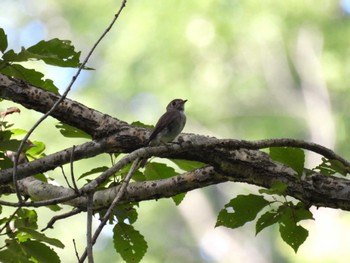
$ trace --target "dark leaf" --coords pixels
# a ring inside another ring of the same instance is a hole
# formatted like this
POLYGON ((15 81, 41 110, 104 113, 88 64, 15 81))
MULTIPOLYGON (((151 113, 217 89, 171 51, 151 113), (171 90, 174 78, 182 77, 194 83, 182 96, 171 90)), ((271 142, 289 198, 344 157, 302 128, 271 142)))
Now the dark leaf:
POLYGON ((52 80, 48 79, 43 79, 44 77, 45 76, 41 73, 32 69, 28 69, 18 64, 11 64, 0 70, 3 74, 23 80, 28 82, 33 85, 55 93, 56 94, 58 94, 58 88, 54 85, 52 80))
POLYGON ((147 244, 142 235, 130 225, 120 222, 116 224, 113 230, 114 235, 113 239, 114 243, 114 246, 116 250, 127 263, 136 263, 141 261, 147 250, 147 244))
POLYGON ((257 220, 256 227, 256 235, 265 228, 269 226, 278 222, 281 216, 281 214, 277 212, 273 211, 269 211, 264 214, 257 220))
POLYGON ((236 228, 241 226, 250 221, 254 220, 259 212, 266 206, 271 203, 266 200, 262 196, 250 194, 251 195, 239 195, 235 198, 231 200, 228 204, 225 205, 225 208, 220 211, 216 224, 216 226, 224 226, 230 228, 236 228))
POLYGON ((7 48, 8 47, 7 36, 4 31, 3 28, 0 28, 0 52, 4 53, 4 52, 7 48))

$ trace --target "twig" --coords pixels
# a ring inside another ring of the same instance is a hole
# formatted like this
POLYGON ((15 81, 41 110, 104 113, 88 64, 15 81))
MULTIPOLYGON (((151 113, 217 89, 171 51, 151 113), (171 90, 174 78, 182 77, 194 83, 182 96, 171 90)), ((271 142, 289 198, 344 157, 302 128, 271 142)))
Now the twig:
POLYGON ((8 206, 13 207, 40 207, 45 206, 54 205, 68 201, 76 198, 80 196, 77 194, 73 194, 71 195, 65 196, 51 199, 42 201, 22 202, 23 203, 13 202, 9 202, 0 200, 0 205, 8 206))
POLYGON ((92 192, 93 193, 89 193, 87 197, 87 233, 86 231, 87 239, 87 246, 86 248, 88 260, 89 263, 94 263, 93 252, 92 233, 92 228, 93 210, 93 197, 94 193, 92 192))
POLYGON ((71 186, 66 175, 65 174, 64 170, 62 165, 60 165, 61 171, 66 182, 67 186, 71 189, 73 189, 73 187, 71 187, 71 186))
MULTIPOLYGON (((109 219, 109 218, 113 211, 116 206, 125 193, 127 187, 129 183, 132 176, 138 167, 139 162, 141 158, 136 158, 133 163, 129 171, 117 193, 117 194, 101 221, 92 238, 92 244, 96 244, 95 243, 102 230, 109 219)), ((85 248, 85 250, 79 261, 79 263, 85 262, 84 261, 87 255, 87 251, 85 248)))
POLYGON ((79 190, 76 183, 74 175, 74 165, 73 167, 74 159, 74 155, 75 145, 73 145, 70 158, 70 162, 71 178, 74 188, 74 191, 77 193, 79 193, 79 190))
POLYGON ((268 139, 252 141, 240 140, 222 140, 222 144, 228 144, 225 146, 232 147, 243 148, 255 150, 271 147, 293 147, 305 149, 321 155, 329 159, 337 160, 350 169, 350 162, 345 159, 331 150, 319 144, 302 140, 293 139, 287 138, 274 138, 272 139, 268 139))
POLYGON ((79 256, 76 244, 75 239, 73 239, 73 242, 75 253, 76 256, 78 261, 79 261, 79 256))
POLYGON ((53 224, 54 225, 56 221, 70 217, 79 213, 83 211, 83 209, 79 208, 77 208, 69 212, 56 216, 52 217, 50 221, 48 223, 46 227, 41 230, 42 231, 44 231, 49 228, 53 228, 53 224))

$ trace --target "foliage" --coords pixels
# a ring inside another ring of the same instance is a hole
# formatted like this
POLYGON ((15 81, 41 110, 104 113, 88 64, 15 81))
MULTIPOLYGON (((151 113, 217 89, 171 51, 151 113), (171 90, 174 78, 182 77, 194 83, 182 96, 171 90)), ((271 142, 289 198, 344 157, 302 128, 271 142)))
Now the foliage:
MULTIPOLYGON (((296 251, 308 236, 307 230, 300 225, 301 220, 312 219, 311 213, 299 202, 287 201, 285 198, 288 186, 279 181, 270 189, 260 189, 260 195, 239 195, 230 201, 219 214, 216 226, 235 228, 242 226, 246 223, 256 219, 256 235, 269 226, 278 225, 282 239, 296 251)), ((46 79, 42 73, 24 66, 26 62, 39 60, 47 64, 60 67, 79 67, 80 52, 76 51, 70 41, 55 39, 47 41, 41 41, 34 45, 16 52, 12 49, 8 49, 7 37, 3 29, 0 29, 0 50, 3 54, 0 63, 0 72, 13 77, 24 80, 32 84, 57 93, 58 89, 50 79, 46 79)), ((27 220, 33 222, 37 220, 34 210, 20 210, 13 219, 6 217, 1 219, 2 224, 8 224, 17 220, 20 227, 13 232, 8 232, 9 237, 6 242, 6 246, 0 253, 0 259, 4 262, 13 262, 13 260, 24 262, 31 262, 36 260, 40 262, 59 262, 58 256, 48 245, 62 248, 58 240, 47 237, 36 231, 37 227, 36 223, 30 223, 25 229, 21 222, 27 220)), ((113 239, 116 251, 121 254, 123 259, 128 262, 139 262, 147 251, 147 244, 140 232, 135 229, 134 224, 137 219, 136 204, 131 204, 127 207, 120 207, 115 212, 109 223, 114 225, 113 232, 113 239)), ((145 48, 147 53, 135 55, 139 60, 129 65, 131 70, 142 74, 141 78, 132 78, 136 86, 152 85, 170 86, 169 90, 173 90, 179 86, 185 86, 182 79, 175 75, 166 79, 166 83, 162 83, 162 77, 157 78, 158 83, 150 82, 143 78, 150 77, 143 71, 150 70, 151 56, 152 51, 159 51, 155 45, 150 45, 145 48)), ((26 131, 20 129, 2 119, 0 135, 0 169, 11 167, 12 163, 6 154, 7 151, 17 151, 20 142, 19 138, 24 135, 26 131)), ((283 163, 295 171, 299 179, 305 171, 305 159, 304 150, 293 148, 270 148, 270 155, 275 161, 283 163)), ((176 175, 174 168, 151 161, 143 173, 137 172, 133 179, 138 181, 163 179, 176 175)), ((328 174, 338 173, 344 175, 348 172, 336 161, 323 158, 323 162, 313 170, 328 174)), ((65 137, 74 138, 89 138, 89 136, 78 130, 65 124, 61 123, 56 126, 65 137)), ((184 57, 188 60, 195 58, 204 66, 203 60, 208 58, 208 50, 204 49, 194 54, 189 54, 180 46, 177 51, 182 55, 177 57, 184 57)), ((26 151, 27 157, 32 158, 40 158, 43 154, 45 143, 34 141, 36 146, 26 151)), ((231 60, 224 63, 219 63, 229 68, 240 65, 240 59, 232 56, 233 50, 228 49, 220 55, 231 60)), ((123 180, 130 166, 127 166, 122 170, 113 177, 100 187, 106 188, 123 180)), ((179 168, 186 171, 201 167, 203 164, 179 160, 172 160, 179 168)), ((93 176, 106 170, 107 166, 100 166, 88 171, 78 177, 89 182, 93 176)), ((173 62, 165 53, 163 67, 172 73, 173 63, 188 65, 188 63, 173 62)), ((180 75, 196 75, 191 66, 181 68, 180 75)), ((215 110, 208 110, 208 116, 214 112, 216 116, 226 116, 222 114, 217 114, 221 107, 214 106, 215 110)), ((112 78, 118 77, 122 80, 120 66, 127 63, 116 65, 118 74, 113 74, 112 78)), ((184 197, 185 193, 173 198, 176 205, 180 204, 184 197)), ((158 41, 159 35, 156 31, 145 35, 158 41)), ((218 29, 219 35, 228 26, 221 22, 218 29)), ((223 84, 226 88, 217 93, 226 95, 228 90, 228 84, 223 84)), ((214 126, 220 127, 220 123, 223 119, 213 121, 214 126)), ((242 69, 242 75, 251 75, 249 70, 242 69)), ((256 85, 256 80, 251 82, 245 81, 247 85, 256 85)), ((231 80, 235 78, 235 74, 227 74, 231 80)), ((242 120, 237 119, 240 124, 236 126, 243 126, 242 120)), ((236 36, 242 36, 237 28, 236 36)), ((158 71, 149 73, 159 76, 158 71)), ((286 124, 294 126, 289 119, 286 124)), ((202 75, 202 70, 195 69, 202 75)), ((229 100, 228 96, 221 101, 229 100)), ((250 60, 251 64, 257 63, 250 60)), ((220 66, 215 67, 220 71, 220 66)), ((220 59, 214 57, 214 61, 220 59)), ((251 30, 242 29, 246 32, 251 30)), ((204 86, 209 84, 203 82, 204 86)), ((255 129, 248 129, 250 132, 255 129)))

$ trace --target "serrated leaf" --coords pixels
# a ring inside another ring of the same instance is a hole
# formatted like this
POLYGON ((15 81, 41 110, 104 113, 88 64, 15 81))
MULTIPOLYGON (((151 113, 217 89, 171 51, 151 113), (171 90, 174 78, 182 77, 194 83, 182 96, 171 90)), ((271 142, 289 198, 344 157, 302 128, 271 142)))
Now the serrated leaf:
POLYGON ((274 195, 274 194, 283 196, 284 195, 286 194, 286 191, 288 187, 287 184, 278 181, 272 184, 271 188, 267 189, 261 189, 260 188, 259 193, 266 193, 264 194, 274 195))
POLYGON ((54 126, 59 129, 60 133, 65 137, 70 138, 81 138, 90 139, 92 138, 90 135, 83 131, 67 124, 61 122, 54 126))
POLYGON ((19 263, 17 262, 26 263, 31 263, 34 261, 29 261, 28 255, 26 255, 22 248, 16 241, 12 240, 6 240, 6 249, 0 251, 0 261, 3 263, 19 263))
POLYGON ((295 253, 300 246, 306 239, 308 235, 308 231, 297 223, 302 220, 313 219, 312 213, 304 207, 304 206, 300 201, 296 206, 290 203, 287 203, 279 207, 278 211, 281 215, 279 222, 280 228, 280 233, 283 240, 294 249, 295 253))
POLYGON ((31 228, 23 227, 22 227, 18 229, 18 230, 23 233, 27 233, 33 239, 40 242, 44 242, 51 245, 61 248, 63 248, 65 247, 63 243, 59 240, 54 238, 47 237, 47 236, 31 228))
POLYGON ((277 212, 271 211, 269 211, 264 214, 257 220, 256 227, 256 235, 265 228, 269 226, 278 222, 281 216, 281 214, 277 212))
POLYGON ((236 228, 241 226, 250 221, 254 220, 259 212, 267 205, 271 203, 266 200, 261 196, 251 194, 249 195, 239 195, 235 198, 231 200, 228 204, 225 205, 225 208, 220 211, 217 219, 216 226, 224 226, 230 228, 236 228))
POLYGON ((28 258, 32 257, 41 263, 60 263, 60 260, 56 252, 45 244, 35 241, 28 241, 24 243, 21 243, 21 248, 25 251, 28 256, 28 258))
POLYGON ((0 28, 0 50, 3 54, 4 52, 7 48, 8 46, 7 35, 6 35, 4 30, 2 29, 4 28, 0 28))
POLYGON ((298 148, 284 147, 272 147, 270 148, 269 149, 271 158, 276 161, 284 164, 290 167, 297 172, 297 174, 300 178, 303 174, 305 161, 305 155, 304 151, 298 148))
POLYGON ((308 236, 308 231, 304 228, 301 226, 296 224, 291 220, 281 220, 279 230, 282 238, 286 243, 294 249, 295 253, 296 253, 301 244, 305 241, 308 236))
POLYGON ((113 232, 114 236, 113 237, 114 246, 116 250, 127 263, 136 263, 141 261, 147 250, 147 243, 142 235, 130 225, 120 222, 114 226, 113 232))
POLYGON ((0 69, 0 70, 3 74, 20 79, 26 81, 35 86, 40 87, 46 90, 53 92, 53 93, 58 94, 58 88, 54 85, 52 80, 48 79, 44 79, 44 74, 33 69, 28 69, 18 64, 12 64, 0 69))
MULTIPOLYGON (((21 51, 17 53, 12 50, 7 51, 3 56, 3 59, 7 62, 23 62, 31 60, 41 60, 47 64, 55 66, 64 67, 79 67, 80 63, 79 61, 81 52, 76 52, 74 47, 69 40, 61 40, 56 38, 46 41, 41 41, 34 45, 26 49, 22 47, 21 51)), ((87 67, 83 69, 91 69, 87 67)))
POLYGON ((193 170, 206 166, 206 164, 201 162, 195 161, 184 160, 176 159, 169 159, 174 163, 181 169, 185 171, 189 171, 193 170))

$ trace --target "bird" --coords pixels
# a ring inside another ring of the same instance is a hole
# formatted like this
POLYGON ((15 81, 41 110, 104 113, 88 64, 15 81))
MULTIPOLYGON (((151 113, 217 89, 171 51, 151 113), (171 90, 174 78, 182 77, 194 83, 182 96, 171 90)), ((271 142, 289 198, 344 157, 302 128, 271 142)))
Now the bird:
MULTIPOLYGON (((157 146, 171 142, 180 134, 184 127, 186 123, 186 116, 184 110, 184 106, 187 100, 179 99, 174 99, 166 106, 166 112, 160 117, 148 139, 145 144, 148 146, 157 146)), ((147 159, 142 159, 139 167, 144 167, 147 162, 147 159)))

